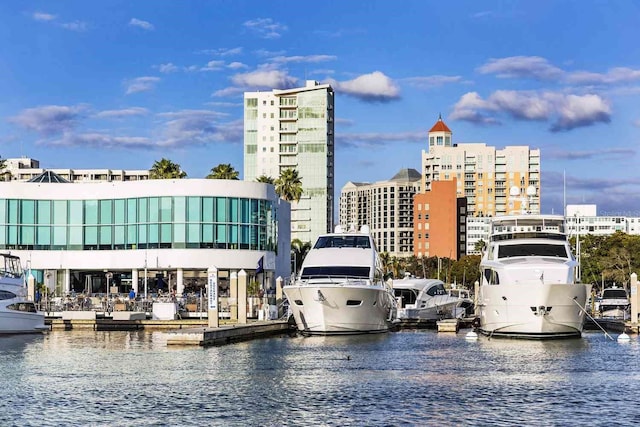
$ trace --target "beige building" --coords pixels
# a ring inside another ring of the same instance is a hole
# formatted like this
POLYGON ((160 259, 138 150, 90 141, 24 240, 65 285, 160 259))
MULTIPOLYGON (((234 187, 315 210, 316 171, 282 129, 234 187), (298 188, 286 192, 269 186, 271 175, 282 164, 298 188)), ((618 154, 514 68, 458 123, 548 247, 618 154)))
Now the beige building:
POLYGON ((314 242, 319 235, 333 229, 334 201, 334 92, 329 84, 322 85, 314 81, 307 81, 305 87, 261 92, 245 92, 244 100, 244 180, 255 181, 260 175, 277 179, 281 171, 288 168, 297 169, 302 182, 303 192, 300 202, 291 202, 291 239, 299 239, 303 242, 314 242))
POLYGON ((393 256, 406 257, 413 255, 414 230, 413 221, 413 197, 421 191, 421 174, 414 169, 402 169, 393 177, 389 180, 372 183, 362 183, 348 182, 341 190, 339 214, 340 224, 348 228, 358 228, 363 225, 369 225, 379 252, 386 252, 393 256))
POLYGON ((508 146, 503 149, 498 149, 482 143, 463 143, 453 144, 452 139, 452 132, 440 117, 428 134, 428 150, 422 152, 423 189, 430 190, 432 182, 457 179, 457 196, 467 198, 468 216, 494 216, 519 213, 525 208, 532 213, 540 213, 540 149, 531 149, 527 146, 508 146), (528 186, 535 188, 535 194, 526 195, 528 186), (511 192, 513 187, 517 188, 517 195, 511 192))

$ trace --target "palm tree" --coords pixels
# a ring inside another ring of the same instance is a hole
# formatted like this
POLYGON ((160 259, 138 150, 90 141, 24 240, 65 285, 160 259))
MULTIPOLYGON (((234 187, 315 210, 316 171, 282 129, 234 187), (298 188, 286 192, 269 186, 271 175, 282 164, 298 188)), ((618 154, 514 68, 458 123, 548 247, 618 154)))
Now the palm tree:
POLYGON ((275 191, 281 198, 289 202, 294 201, 299 202, 303 192, 301 178, 299 175, 297 170, 292 168, 288 168, 281 171, 279 178, 275 180, 275 191))
POLYGON ((4 159, 0 158, 0 181, 10 181, 11 179, 11 174, 9 171, 5 171, 6 165, 6 159, 4 159))
POLYGON ((181 179, 187 177, 187 173, 182 170, 179 164, 177 164, 168 159, 162 158, 161 160, 155 161, 150 171, 150 179, 181 179))
POLYGON ((299 239, 294 239, 291 243, 291 251, 294 256, 294 262, 295 274, 299 270, 305 257, 311 248, 311 242, 303 242, 299 239))
POLYGON ((256 177, 256 182, 263 183, 274 184, 275 180, 275 179, 269 176, 263 175, 262 175, 257 178, 256 177))
POLYGON ((206 177, 206 179, 215 179, 234 180, 238 180, 239 172, 235 170, 231 164, 220 164, 213 168, 212 168, 210 173, 206 177))

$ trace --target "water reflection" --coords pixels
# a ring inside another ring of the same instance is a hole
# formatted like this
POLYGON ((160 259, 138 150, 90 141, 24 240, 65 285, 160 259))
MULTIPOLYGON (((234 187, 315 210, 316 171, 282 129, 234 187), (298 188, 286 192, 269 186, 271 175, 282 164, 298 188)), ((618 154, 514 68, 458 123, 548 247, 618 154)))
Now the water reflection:
POLYGON ((464 334, 438 334, 432 331, 404 331, 399 333, 345 337, 276 337, 211 348, 167 347, 165 333, 72 331, 55 331, 43 336, 0 337, 0 369, 5 372, 3 406, 5 424, 80 425, 435 425, 593 424, 593 412, 614 418, 622 425, 640 415, 633 405, 620 412, 623 400, 640 392, 640 352, 636 336, 625 346, 605 339, 601 334, 587 334, 584 339, 546 342, 491 339, 465 340, 464 334))

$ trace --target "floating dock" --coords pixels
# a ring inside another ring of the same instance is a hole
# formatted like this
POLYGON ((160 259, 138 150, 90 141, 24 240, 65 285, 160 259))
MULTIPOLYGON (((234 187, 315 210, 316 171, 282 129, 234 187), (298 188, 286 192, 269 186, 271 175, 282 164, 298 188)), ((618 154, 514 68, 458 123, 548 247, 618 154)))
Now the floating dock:
POLYGON ((230 343, 281 334, 287 333, 291 331, 289 323, 285 320, 276 320, 272 321, 266 321, 254 322, 246 324, 238 324, 223 326, 216 328, 191 328, 172 331, 167 333, 167 345, 192 345, 201 346, 222 345, 230 343))

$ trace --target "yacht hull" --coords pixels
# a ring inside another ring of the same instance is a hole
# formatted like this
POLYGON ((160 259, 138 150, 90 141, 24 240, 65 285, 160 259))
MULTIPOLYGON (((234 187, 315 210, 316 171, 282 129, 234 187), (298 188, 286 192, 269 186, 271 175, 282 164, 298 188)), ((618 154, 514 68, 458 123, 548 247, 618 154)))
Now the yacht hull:
POLYGON ((590 291, 590 285, 584 284, 544 284, 518 285, 503 284, 499 285, 485 285, 480 288, 478 303, 480 314, 480 332, 486 335, 541 339, 554 338, 581 337, 585 314, 584 308, 590 291))
POLYGON ((378 286, 364 285, 309 284, 299 285, 295 284, 282 288, 289 302, 298 330, 305 335, 329 335, 375 333, 383 333, 389 330, 394 314, 393 296, 387 289, 378 286))
POLYGON ((39 333, 49 329, 44 323, 44 315, 40 313, 24 312, 9 310, 3 307, 0 311, 0 334, 16 334, 39 333))

